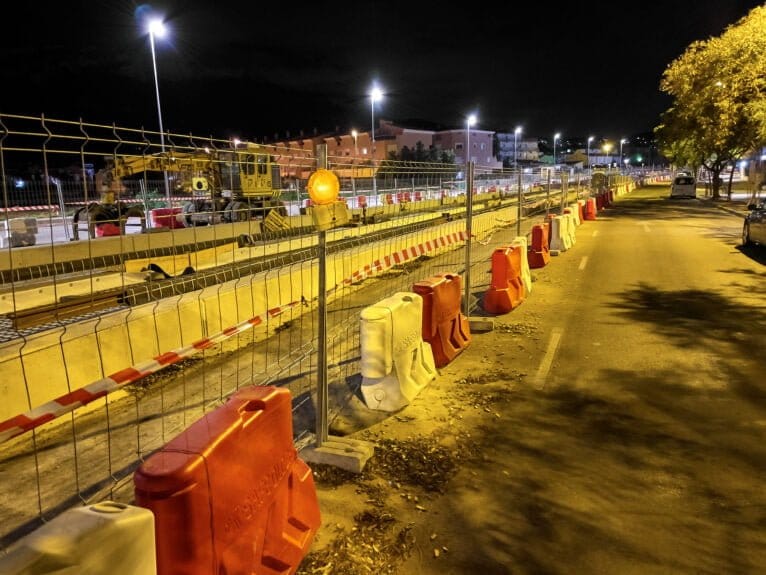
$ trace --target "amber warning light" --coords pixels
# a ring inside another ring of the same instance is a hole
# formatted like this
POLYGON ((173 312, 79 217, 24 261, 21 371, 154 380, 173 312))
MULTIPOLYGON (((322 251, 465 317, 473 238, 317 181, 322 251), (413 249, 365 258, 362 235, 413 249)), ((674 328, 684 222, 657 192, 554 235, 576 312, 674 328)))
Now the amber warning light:
POLYGON ((307 186, 309 195, 313 203, 320 205, 330 204, 336 201, 340 187, 338 178, 334 173, 326 169, 319 169, 310 176, 307 186))

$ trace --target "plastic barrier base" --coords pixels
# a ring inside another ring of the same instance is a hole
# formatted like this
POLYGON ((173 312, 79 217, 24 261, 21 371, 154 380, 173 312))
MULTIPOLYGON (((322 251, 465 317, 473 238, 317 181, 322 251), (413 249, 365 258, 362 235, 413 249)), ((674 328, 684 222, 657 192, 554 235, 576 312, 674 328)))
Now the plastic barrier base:
POLYGON ((502 247, 495 249, 492 255, 492 278, 490 287, 484 296, 482 305, 487 312, 495 314, 504 314, 519 306, 525 298, 525 288, 522 276, 522 263, 521 259, 522 251, 526 257, 526 241, 522 244, 502 247))
POLYGON ((433 352, 434 360, 436 367, 443 367, 451 361, 471 343, 471 337, 469 320, 459 311, 462 297, 460 275, 446 273, 437 275, 414 284, 413 291, 423 297, 423 340, 429 343, 433 352))
POLYGON ((363 310, 361 314, 361 373, 363 378, 361 390, 366 405, 372 409, 390 412, 396 411, 406 406, 429 383, 437 377, 432 349, 422 338, 423 297, 415 293, 399 292, 363 310))
POLYGON ((528 253, 528 259, 530 268, 536 269, 541 268, 548 264, 551 258, 550 253, 548 250, 536 252, 530 250, 528 253))
POLYGON ((307 552, 321 521, 311 469, 298 457, 293 442, 290 392, 284 388, 254 386, 240 389, 221 407, 207 414, 147 459, 134 474, 135 498, 137 504, 153 511, 156 521, 157 566, 159 575, 182 573, 186 575, 248 574, 271 575, 293 573, 307 552))
POLYGON ((106 575, 117 573, 121 575, 156 575, 154 531, 154 517, 149 510, 109 501, 84 507, 69 509, 12 545, 6 555, 0 555, 0 572, 4 575, 106 575))

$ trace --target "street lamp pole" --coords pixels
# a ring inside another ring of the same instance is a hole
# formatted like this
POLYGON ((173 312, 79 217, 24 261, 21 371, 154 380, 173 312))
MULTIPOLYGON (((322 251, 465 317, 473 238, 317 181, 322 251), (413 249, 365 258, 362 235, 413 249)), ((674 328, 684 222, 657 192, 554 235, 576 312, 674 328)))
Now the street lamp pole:
POLYGON ((358 147, 357 143, 358 133, 356 129, 352 130, 351 134, 354 140, 354 152, 355 160, 358 155, 358 147))
POLYGON ((623 137, 620 141, 620 153, 619 160, 620 172, 622 172, 623 158, 623 144, 627 142, 628 141, 624 138, 623 137))
POLYGON ((608 158, 609 168, 611 168, 611 150, 613 145, 609 142, 604 142, 603 147, 602 145, 602 150, 606 158, 608 158))
POLYGON ((555 171, 556 163, 556 142, 560 137, 560 133, 556 133, 555 135, 554 133, 553 144, 553 167, 555 171))
POLYGON ((589 136, 587 140, 587 166, 590 173, 591 171, 590 150, 591 143, 594 139, 594 137, 593 136, 589 136))
POLYGON ((518 158, 517 147, 518 137, 523 129, 519 126, 518 125, 515 129, 514 134, 514 166, 518 166, 518 158))
POLYGON ((375 160, 375 125, 374 114, 375 102, 381 100, 383 95, 381 90, 378 87, 374 86, 370 92, 371 110, 371 154, 373 163, 372 167, 373 173, 373 190, 375 194, 377 192, 375 170, 374 164, 375 160))
MULTIPOLYGON (((164 131, 163 125, 158 80, 158 76, 155 49, 155 36, 159 37, 163 37, 166 30, 162 21, 158 19, 151 20, 148 27, 153 67, 156 97, 161 143, 161 151, 164 157, 165 150, 164 131)), ((172 203, 170 198, 170 194, 167 170, 163 170, 164 179, 165 193, 168 208, 172 208, 172 203)))
POLYGON ((467 133, 466 138, 466 158, 465 162, 466 166, 466 178, 468 173, 468 168, 470 161, 470 130, 471 126, 475 124, 477 120, 476 114, 470 114, 466 120, 467 133))

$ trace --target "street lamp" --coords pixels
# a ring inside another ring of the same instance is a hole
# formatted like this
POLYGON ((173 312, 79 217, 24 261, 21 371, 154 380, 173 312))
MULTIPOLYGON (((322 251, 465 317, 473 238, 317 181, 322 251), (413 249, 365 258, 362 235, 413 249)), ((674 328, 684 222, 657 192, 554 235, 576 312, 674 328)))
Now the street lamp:
POLYGON ((374 127, 375 125, 374 116, 375 102, 381 100, 383 96, 382 91, 376 86, 373 87, 370 93, 371 109, 371 151, 373 164, 372 168, 373 172, 373 192, 377 193, 377 185, 374 167, 375 153, 375 131, 374 127))
MULTIPOLYGON (((166 34, 166 29, 162 21, 158 19, 154 19, 149 22, 148 28, 153 67, 159 126, 161 141, 161 150, 164 156, 165 149, 164 136, 158 81, 158 77, 155 50, 155 37, 162 37, 166 34)), ((167 171, 163 169, 164 178, 165 192, 168 208, 172 207, 167 171)))
POLYGON ((514 134, 514 166, 517 166, 518 155, 517 152, 517 144, 518 138, 522 131, 522 130, 521 126, 517 126, 515 129, 514 134))
MULTIPOLYGON (((605 156, 609 156, 612 148, 612 144, 608 142, 605 142, 602 148, 605 156)), ((609 165, 611 168, 611 158, 607 161, 609 161, 609 165)))
POLYGON ((590 154, 590 146, 595 137, 591 136, 587 138, 587 164, 589 171, 591 167, 590 154))
POLYGON ((468 165, 470 161, 470 127, 476 123, 477 119, 476 114, 470 114, 466 120, 467 131, 466 142, 466 175, 468 170, 468 165))
POLYGON ((235 195, 234 190, 234 182, 233 178, 235 167, 237 163, 237 147, 242 141, 237 138, 233 138, 232 142, 234 151, 232 155, 231 163, 229 167, 230 183, 230 191, 233 199, 235 195))
POLYGON ((371 150, 374 159, 375 153, 375 125, 374 116, 375 102, 382 100, 383 94, 381 90, 377 87, 373 87, 370 93, 371 109, 371 150))
POLYGON ((556 142, 560 137, 560 133, 556 133, 555 135, 554 133, 553 144, 553 166, 555 170, 556 162, 556 142))
POLYGON ((619 155, 620 161, 620 168, 622 171, 623 153, 623 144, 627 143, 627 139, 623 138, 622 138, 619 143, 620 143, 620 157, 619 155))

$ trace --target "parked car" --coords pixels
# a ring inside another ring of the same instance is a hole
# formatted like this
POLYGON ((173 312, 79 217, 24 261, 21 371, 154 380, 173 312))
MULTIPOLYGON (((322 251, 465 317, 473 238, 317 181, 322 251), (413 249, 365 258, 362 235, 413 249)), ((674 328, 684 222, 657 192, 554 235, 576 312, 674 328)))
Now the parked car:
POLYGON ((742 234, 742 244, 745 246, 756 244, 766 245, 766 200, 762 200, 758 203, 752 203, 748 205, 749 212, 745 215, 742 234))
POLYGON ((672 198, 696 198, 696 179, 690 175, 676 175, 671 185, 670 196, 672 198))

